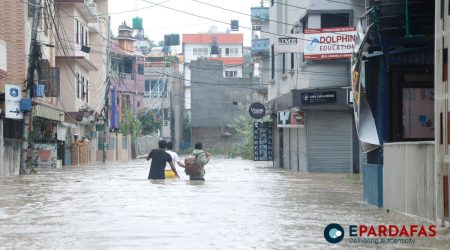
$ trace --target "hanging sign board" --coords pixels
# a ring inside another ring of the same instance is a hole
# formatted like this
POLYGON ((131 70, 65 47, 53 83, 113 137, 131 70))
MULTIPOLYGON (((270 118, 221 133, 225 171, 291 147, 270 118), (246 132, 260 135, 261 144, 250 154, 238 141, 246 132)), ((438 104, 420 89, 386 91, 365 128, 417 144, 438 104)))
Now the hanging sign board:
POLYGON ((22 93, 20 85, 5 84, 5 116, 6 118, 15 119, 23 119, 23 115, 21 111, 20 110, 20 102, 22 98, 22 93))
POLYGON ((253 122, 254 151, 253 149, 254 156, 254 161, 269 161, 273 160, 273 156, 272 135, 272 122, 253 122))

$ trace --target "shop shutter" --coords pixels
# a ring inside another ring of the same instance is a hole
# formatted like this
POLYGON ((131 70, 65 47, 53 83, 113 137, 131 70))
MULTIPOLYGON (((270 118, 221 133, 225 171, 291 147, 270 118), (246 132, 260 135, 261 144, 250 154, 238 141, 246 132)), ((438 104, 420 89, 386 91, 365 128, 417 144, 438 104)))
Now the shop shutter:
POLYGON ((280 164, 280 135, 277 127, 274 124, 273 133, 272 141, 273 145, 273 157, 274 167, 281 167, 280 164))
POLYGON ((290 128, 289 131, 290 138, 289 142, 290 144, 289 148, 290 154, 290 169, 295 171, 299 171, 298 158, 298 129, 296 128, 290 128))
POLYGON ((281 166, 285 169, 290 169, 290 151, 289 146, 290 148, 290 143, 289 128, 283 128, 283 158, 282 162, 283 166, 281 166))
POLYGON ((299 171, 304 171, 305 173, 308 169, 307 160, 307 148, 306 144, 307 138, 306 128, 299 128, 297 133, 298 153, 299 171))
POLYGON ((352 173, 353 169, 352 146, 352 120, 351 113, 347 112, 324 112, 314 111, 308 112, 307 121, 308 155, 309 172, 352 173))

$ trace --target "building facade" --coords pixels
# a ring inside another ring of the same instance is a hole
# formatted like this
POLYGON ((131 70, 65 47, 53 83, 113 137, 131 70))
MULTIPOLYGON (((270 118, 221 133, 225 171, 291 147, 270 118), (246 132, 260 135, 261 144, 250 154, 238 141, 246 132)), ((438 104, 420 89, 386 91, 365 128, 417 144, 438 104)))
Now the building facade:
POLYGON ((190 65, 191 61, 201 58, 207 58, 212 61, 224 61, 223 77, 228 78, 241 78, 243 73, 243 34, 221 33, 208 34, 182 34, 182 47, 184 58, 184 69, 183 69, 185 81, 185 105, 186 115, 190 118, 191 102, 191 70, 190 65))
POLYGON ((158 53, 152 52, 146 56, 145 69, 145 89, 143 103, 143 111, 151 119, 159 119, 161 122, 160 137, 173 142, 177 151, 182 140, 183 112, 184 96, 184 83, 180 69, 182 59, 175 56, 169 56, 162 52, 158 53))
POLYGON ((331 45, 348 46, 334 42, 325 42, 319 43, 319 39, 328 37, 344 35, 353 39, 354 33, 348 33, 334 30, 345 26, 344 30, 354 30, 357 18, 363 14, 363 6, 356 5, 356 1, 346 1, 350 4, 333 3, 326 1, 280 1, 276 2, 272 1, 270 5, 270 77, 268 89, 269 109, 276 120, 273 133, 274 137, 274 165, 295 171, 357 173, 361 164, 364 160, 360 151, 356 133, 354 127, 352 107, 348 97, 351 84, 349 76, 351 51, 330 51, 325 53, 323 48, 331 45), (338 53, 339 57, 331 56, 338 53))
POLYGON ((223 71, 225 66, 224 62, 216 61, 212 61, 205 59, 200 59, 195 61, 191 61, 192 83, 191 124, 192 142, 200 141, 208 148, 216 147, 223 148, 232 147, 233 145, 243 143, 243 138, 236 137, 236 131, 230 124, 234 123, 240 116, 244 115, 242 107, 248 107, 252 101, 253 95, 253 84, 251 78, 227 78, 223 77, 223 71))

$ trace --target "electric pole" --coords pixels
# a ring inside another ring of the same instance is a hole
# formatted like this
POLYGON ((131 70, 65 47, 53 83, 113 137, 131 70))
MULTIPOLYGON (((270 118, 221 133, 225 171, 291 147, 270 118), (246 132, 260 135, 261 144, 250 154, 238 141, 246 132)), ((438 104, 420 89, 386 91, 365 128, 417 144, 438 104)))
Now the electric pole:
POLYGON ((104 119, 104 127, 103 142, 102 163, 106 163, 107 154, 106 150, 107 144, 106 145, 109 129, 109 120, 109 99, 110 85, 111 65, 110 48, 111 50, 110 41, 110 33, 111 29, 110 25, 111 17, 108 17, 108 23, 107 44, 107 68, 106 73, 107 71, 106 82, 107 80, 105 91, 105 97, 104 110, 105 114, 104 119))
MULTIPOLYGON (((37 39, 37 31, 39 23, 41 10, 41 0, 34 0, 34 8, 32 28, 30 45, 29 62, 27 76, 26 85, 26 89, 25 98, 31 99, 31 89, 34 84, 34 79, 36 68, 39 46, 37 39)), ((27 165, 28 153, 29 127, 31 120, 31 112, 27 112, 25 111, 23 115, 23 132, 22 136, 23 138, 21 156, 20 174, 24 174, 27 165)))

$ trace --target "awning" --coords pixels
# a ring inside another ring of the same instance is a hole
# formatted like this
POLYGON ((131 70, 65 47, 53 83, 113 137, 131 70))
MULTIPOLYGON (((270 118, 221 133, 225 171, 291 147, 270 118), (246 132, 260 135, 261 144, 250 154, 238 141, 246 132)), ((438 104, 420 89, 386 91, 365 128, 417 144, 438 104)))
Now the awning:
POLYGON ((38 103, 34 108, 35 116, 43 118, 60 122, 64 121, 64 116, 63 116, 59 114, 64 114, 59 110, 51 107, 45 106, 41 104, 38 103))

